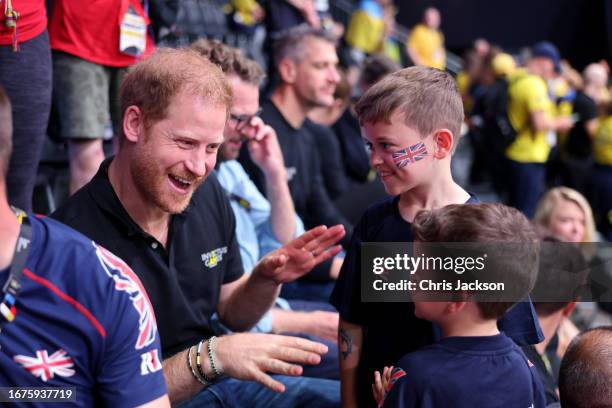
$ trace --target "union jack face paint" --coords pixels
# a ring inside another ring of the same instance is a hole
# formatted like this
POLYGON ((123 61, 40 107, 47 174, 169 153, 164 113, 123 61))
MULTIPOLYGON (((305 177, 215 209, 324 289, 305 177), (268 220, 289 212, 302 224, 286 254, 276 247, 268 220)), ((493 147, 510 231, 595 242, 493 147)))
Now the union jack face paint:
POLYGON ((399 151, 392 153, 392 158, 397 167, 401 169, 410 163, 414 163, 421 160, 428 155, 424 142, 420 142, 399 151))

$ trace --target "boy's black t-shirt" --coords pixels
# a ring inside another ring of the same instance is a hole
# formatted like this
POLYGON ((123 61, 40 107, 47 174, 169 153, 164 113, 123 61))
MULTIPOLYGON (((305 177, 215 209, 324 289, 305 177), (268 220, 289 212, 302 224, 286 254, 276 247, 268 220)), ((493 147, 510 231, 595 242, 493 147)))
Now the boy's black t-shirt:
MULTIPOLYGON (((387 198, 371 206, 365 213, 354 231, 348 251, 330 301, 338 310, 342 319, 350 323, 360 325, 364 329, 362 349, 358 371, 358 396, 360 406, 370 407, 375 405, 371 389, 374 370, 382 371, 383 367, 392 365, 404 355, 434 342, 437 338, 437 330, 431 322, 417 318, 414 314, 414 306, 412 302, 399 303, 371 302, 361 302, 361 272, 360 263, 362 242, 412 242, 414 238, 411 228, 411 224, 402 218, 399 211, 399 196, 387 198)), ((543 339, 531 302, 516 304, 499 323, 500 330, 505 331, 507 335, 520 345, 539 343, 543 339)), ((479 203, 478 197, 472 196, 465 204, 479 203)))
POLYGON ((503 333, 495 336, 471 337, 447 337, 434 344, 404 356, 398 363, 394 372, 395 379, 385 400, 384 407, 419 408, 449 407, 462 408, 494 407, 541 408, 546 406, 543 387, 534 366, 525 356, 519 347, 503 333))
POLYGON ((594 100, 579 90, 576 95, 573 106, 573 114, 576 114, 578 119, 574 126, 570 131, 565 148, 568 155, 574 158, 581 159, 588 159, 592 154, 592 141, 585 127, 586 123, 598 116, 597 106, 594 100))

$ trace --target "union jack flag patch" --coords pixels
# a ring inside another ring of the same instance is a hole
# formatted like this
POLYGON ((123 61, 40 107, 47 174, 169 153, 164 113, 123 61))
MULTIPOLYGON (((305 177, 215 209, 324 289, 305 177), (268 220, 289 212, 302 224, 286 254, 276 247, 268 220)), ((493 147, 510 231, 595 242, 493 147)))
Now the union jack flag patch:
POLYGON ((72 369, 74 365, 72 360, 62 348, 49 356, 47 350, 36 350, 36 357, 32 357, 21 355, 17 355, 13 357, 14 361, 20 364, 33 375, 40 378, 44 383, 55 376, 69 377, 75 374, 75 370, 72 369))
POLYGON ((424 143, 422 142, 396 152, 392 154, 392 158, 394 162, 398 168, 404 168, 407 164, 416 162, 423 159, 427 155, 427 151, 424 143))
POLYGON ((391 373, 391 375, 387 387, 386 391, 389 392, 395 383, 401 378, 405 376, 406 376, 406 372, 401 368, 399 367, 394 367, 391 373))

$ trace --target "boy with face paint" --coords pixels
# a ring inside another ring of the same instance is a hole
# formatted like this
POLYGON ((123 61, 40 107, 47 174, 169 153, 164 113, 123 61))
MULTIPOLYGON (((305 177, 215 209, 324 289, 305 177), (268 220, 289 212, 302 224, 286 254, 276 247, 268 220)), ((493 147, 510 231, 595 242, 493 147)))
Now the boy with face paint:
MULTIPOLYGON (((374 371, 381 371, 385 365, 391 365, 403 355, 432 343, 439 336, 439 332, 430 322, 414 317, 414 303, 366 303, 361 301, 361 242, 411 242, 414 238, 411 231, 411 223, 418 212, 425 209, 430 210, 452 204, 477 203, 478 199, 467 192, 453 180, 451 172, 451 157, 457 144, 464 115, 460 94, 452 77, 443 71, 426 67, 410 67, 388 75, 364 93, 356 107, 373 168, 377 171, 390 197, 373 205, 366 211, 354 232, 340 275, 330 301, 340 312, 339 342, 343 406, 375 406, 370 387, 374 371)), ((500 328, 519 345, 537 343, 543 339, 531 304, 527 302, 518 304, 499 321, 500 328)))

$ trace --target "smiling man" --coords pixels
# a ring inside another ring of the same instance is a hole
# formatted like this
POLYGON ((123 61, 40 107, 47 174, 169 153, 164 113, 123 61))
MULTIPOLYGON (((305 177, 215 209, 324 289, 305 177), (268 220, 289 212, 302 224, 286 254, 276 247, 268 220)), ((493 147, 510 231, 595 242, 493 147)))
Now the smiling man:
POLYGON ((295 364, 317 364, 327 349, 324 345, 303 339, 264 334, 236 334, 215 338, 210 323, 211 316, 216 312, 224 325, 235 331, 249 330, 272 305, 283 283, 300 277, 315 265, 334 256, 341 249, 333 244, 345 235, 342 226, 314 228, 260 260, 249 276, 244 275, 235 234, 235 219, 225 193, 214 178, 204 182, 214 169, 232 100, 232 90, 222 71, 192 50, 160 50, 129 71, 121 87, 120 100, 123 116, 120 144, 117 155, 103 163, 94 179, 68 201, 54 216, 102 244, 127 262, 141 279, 148 293, 155 312, 162 344, 163 368, 170 398, 173 403, 192 399, 197 393, 201 406, 225 406, 232 403, 236 395, 270 405, 284 406, 283 394, 273 394, 293 387, 289 377, 272 378, 267 372, 294 376, 302 374, 302 367, 295 364), (232 380, 216 382, 223 373, 234 379, 255 381, 261 384, 232 380))

